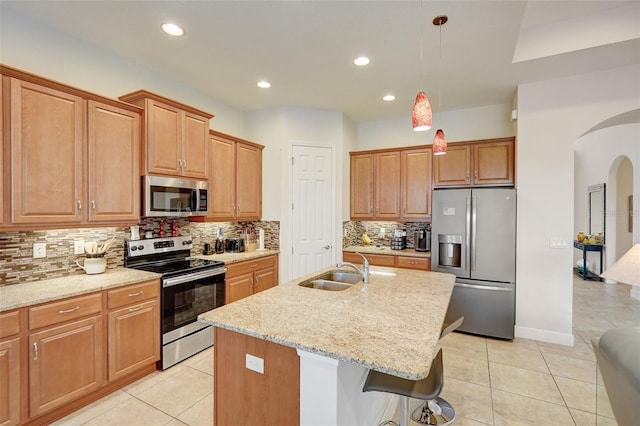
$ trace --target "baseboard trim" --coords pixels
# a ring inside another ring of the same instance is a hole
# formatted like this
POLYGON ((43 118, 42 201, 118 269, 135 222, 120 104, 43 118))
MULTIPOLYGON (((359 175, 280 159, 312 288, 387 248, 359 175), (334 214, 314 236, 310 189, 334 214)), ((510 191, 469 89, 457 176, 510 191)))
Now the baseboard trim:
POLYGON ((568 346, 574 346, 574 338, 573 334, 567 333, 561 333, 553 331, 526 327, 515 325, 515 337, 530 339, 540 341, 568 346))

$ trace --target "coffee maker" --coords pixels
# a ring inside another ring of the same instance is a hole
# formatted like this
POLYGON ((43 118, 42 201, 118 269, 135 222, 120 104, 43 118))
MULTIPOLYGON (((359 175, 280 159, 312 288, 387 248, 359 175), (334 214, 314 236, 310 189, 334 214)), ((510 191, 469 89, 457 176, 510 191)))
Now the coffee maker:
POLYGON ((431 241, 431 230, 429 225, 428 227, 420 228, 415 231, 414 238, 414 245, 415 251, 422 252, 426 252, 430 251, 431 241))

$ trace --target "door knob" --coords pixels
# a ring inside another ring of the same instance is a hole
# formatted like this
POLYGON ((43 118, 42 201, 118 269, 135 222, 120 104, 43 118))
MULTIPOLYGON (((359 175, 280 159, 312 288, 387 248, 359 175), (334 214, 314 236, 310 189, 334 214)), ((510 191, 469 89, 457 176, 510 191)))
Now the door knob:
POLYGON ((324 250, 328 250, 332 248, 332 247, 331 245, 327 245, 323 247, 324 250))

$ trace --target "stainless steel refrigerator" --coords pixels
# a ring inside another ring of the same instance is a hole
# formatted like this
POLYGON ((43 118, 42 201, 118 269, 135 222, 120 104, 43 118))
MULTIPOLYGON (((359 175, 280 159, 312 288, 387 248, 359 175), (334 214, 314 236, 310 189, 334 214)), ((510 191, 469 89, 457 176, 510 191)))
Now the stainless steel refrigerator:
POLYGON ((474 188, 470 189, 439 189, 433 191, 432 204, 432 271, 453 273, 457 278, 447 316, 449 320, 464 315, 465 319, 459 330, 481 335, 513 340, 515 320, 516 212, 516 190, 509 188, 474 188))

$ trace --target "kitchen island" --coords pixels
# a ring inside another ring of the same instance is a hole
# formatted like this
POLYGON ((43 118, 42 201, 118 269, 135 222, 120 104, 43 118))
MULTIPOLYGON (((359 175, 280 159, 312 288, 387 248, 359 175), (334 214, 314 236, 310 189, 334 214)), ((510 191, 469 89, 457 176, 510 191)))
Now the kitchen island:
POLYGON ((214 415, 216 424, 294 424, 311 425, 376 424, 395 408, 392 397, 387 394, 361 392, 367 370, 372 369, 410 379, 421 379, 428 375, 454 284, 454 275, 391 268, 373 267, 369 284, 358 283, 343 291, 328 291, 298 286, 300 282, 325 272, 319 271, 201 315, 200 320, 215 325, 215 370, 214 415))

